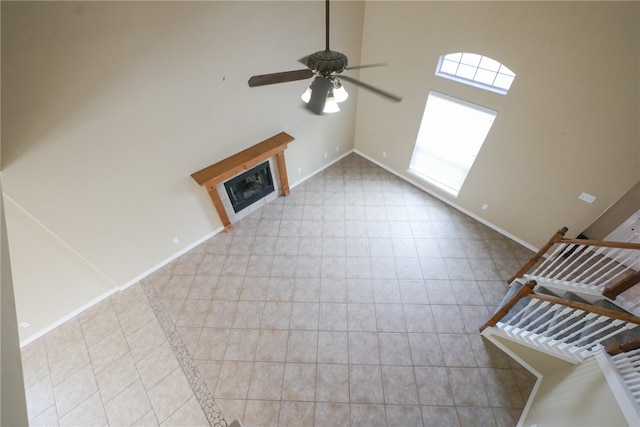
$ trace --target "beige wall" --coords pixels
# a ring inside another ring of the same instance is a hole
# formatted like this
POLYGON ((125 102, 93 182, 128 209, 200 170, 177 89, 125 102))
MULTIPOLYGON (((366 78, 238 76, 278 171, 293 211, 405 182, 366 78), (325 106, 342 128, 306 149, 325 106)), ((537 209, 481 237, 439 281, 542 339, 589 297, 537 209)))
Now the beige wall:
POLYGON ((603 426, 620 427, 628 425, 623 413, 595 357, 591 358, 580 364, 575 365, 546 354, 497 335, 492 335, 489 339, 517 357, 540 378, 528 401, 517 426, 558 427, 599 427, 603 426))
MULTIPOLYGON (((15 304, 14 299, 13 285, 3 201, 0 196, 0 340, 0 425, 7 426, 22 426, 27 425, 27 415, 21 357, 19 349, 19 339, 15 304)), ((0 189, 2 189, 1 180, 0 189)))
MULTIPOLYGON (((357 94, 354 89, 340 114, 324 117, 313 116, 301 107, 300 96, 311 81, 293 82, 270 87, 248 88, 247 81, 251 75, 303 68, 296 60, 324 47, 324 2, 7 2, 2 1, 2 158, 4 192, 16 203, 8 222, 10 239, 24 243, 13 259, 18 313, 30 313, 28 321, 35 325, 55 323, 61 313, 70 313, 80 307, 74 293, 87 304, 106 287, 123 286, 219 228, 220 222, 205 191, 192 181, 190 174, 284 130, 296 138, 286 152, 289 181, 294 184, 353 148, 357 94), (56 241, 70 250, 58 252, 67 266, 79 261, 86 265, 52 271, 46 267, 34 272, 34 261, 47 258, 56 241), (43 289, 55 311, 38 312, 41 295, 37 290, 43 289), (30 239, 38 235, 50 241, 41 245, 30 239)), ((332 42, 334 47, 357 60, 361 45, 364 3, 338 2, 332 5, 332 42)), ((35 331, 21 333, 22 341, 32 336, 35 331)))
POLYGON ((569 226, 569 235, 578 235, 608 207, 640 180, 640 138, 638 129, 640 81, 639 3, 631 2, 368 2, 366 6, 362 63, 387 61, 390 67, 362 71, 360 77, 406 97, 401 104, 388 104, 368 94, 361 94, 357 111, 356 149, 403 176, 414 178, 406 173, 428 93, 435 90, 497 110, 498 114, 492 129, 458 197, 453 199, 434 188, 433 192, 534 247, 539 247, 561 226, 569 226), (459 51, 479 53, 501 61, 517 74, 509 95, 502 96, 433 76, 440 55, 459 51), (577 200, 582 191, 598 196, 593 205, 577 200))

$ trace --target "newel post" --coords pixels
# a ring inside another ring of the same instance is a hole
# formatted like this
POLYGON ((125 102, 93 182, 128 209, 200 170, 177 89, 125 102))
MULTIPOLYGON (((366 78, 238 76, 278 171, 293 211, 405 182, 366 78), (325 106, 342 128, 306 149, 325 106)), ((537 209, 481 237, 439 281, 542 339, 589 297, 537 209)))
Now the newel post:
POLYGON ((488 327, 493 326, 505 316, 517 303, 520 299, 532 293, 534 288, 537 284, 535 280, 528 280, 524 285, 516 294, 516 295, 503 306, 499 307, 499 308, 495 313, 479 330, 481 332, 488 327))

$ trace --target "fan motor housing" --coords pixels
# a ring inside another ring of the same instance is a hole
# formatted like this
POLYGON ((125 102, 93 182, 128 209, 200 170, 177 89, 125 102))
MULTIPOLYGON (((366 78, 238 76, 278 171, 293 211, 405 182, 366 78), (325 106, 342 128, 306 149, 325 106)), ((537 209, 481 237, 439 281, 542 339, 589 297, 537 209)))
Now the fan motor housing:
POLYGON ((307 66, 316 73, 322 76, 329 76, 341 73, 345 70, 348 64, 348 60, 347 56, 337 51, 325 50, 312 53, 307 60, 307 66))

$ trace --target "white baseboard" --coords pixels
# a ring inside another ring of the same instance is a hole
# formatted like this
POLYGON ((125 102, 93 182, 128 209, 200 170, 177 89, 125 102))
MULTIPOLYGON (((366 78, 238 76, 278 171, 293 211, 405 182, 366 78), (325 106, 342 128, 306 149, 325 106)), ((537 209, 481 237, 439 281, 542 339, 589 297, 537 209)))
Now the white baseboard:
POLYGON ((338 162, 350 154, 354 152, 354 150, 350 150, 328 163, 313 171, 299 180, 292 184, 290 184, 290 188, 293 188, 316 175, 334 164, 338 162))
POLYGON ((420 189, 466 215, 483 224, 506 237, 536 253, 539 249, 520 239, 512 234, 479 216, 454 203, 450 200, 437 193, 420 183, 400 174, 377 160, 355 149, 354 152, 359 155, 416 187, 420 189))
POLYGON ((133 285, 171 262, 220 232, 224 230, 224 227, 220 227, 212 232, 211 232, 162 261, 151 268, 123 284, 113 288, 90 301, 51 324, 26 338, 20 342, 20 347, 22 348, 46 334, 61 325, 77 316, 86 310, 99 303, 117 292, 122 291, 133 285))

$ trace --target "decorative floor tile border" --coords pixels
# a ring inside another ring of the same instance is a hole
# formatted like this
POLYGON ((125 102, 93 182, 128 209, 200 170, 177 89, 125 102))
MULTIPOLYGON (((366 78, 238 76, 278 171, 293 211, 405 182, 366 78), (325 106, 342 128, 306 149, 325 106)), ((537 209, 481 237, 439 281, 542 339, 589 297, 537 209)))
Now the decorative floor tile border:
POLYGON ((165 308, 152 283, 149 279, 142 279, 140 283, 143 290, 178 361, 207 419, 212 427, 227 427, 228 425, 222 413, 204 379, 195 364, 182 339, 175 327, 170 315, 165 308))

